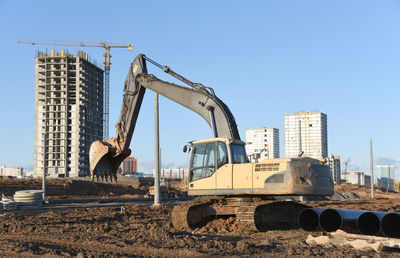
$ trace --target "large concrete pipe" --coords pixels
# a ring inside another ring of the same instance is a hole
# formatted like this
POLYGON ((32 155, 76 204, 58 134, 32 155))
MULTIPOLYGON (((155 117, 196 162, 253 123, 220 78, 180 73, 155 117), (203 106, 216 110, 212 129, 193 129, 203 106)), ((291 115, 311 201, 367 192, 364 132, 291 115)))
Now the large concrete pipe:
POLYGON ((398 213, 386 213, 388 214, 384 215, 381 221, 381 229, 384 235, 388 237, 397 238, 399 238, 400 236, 400 214, 398 213))
POLYGON ((321 229, 319 226, 319 215, 325 210, 321 209, 306 208, 299 213, 298 220, 299 225, 303 230, 310 231, 316 231, 321 229))
POLYGON ((366 211, 358 210, 336 209, 326 209, 320 214, 319 219, 319 223, 322 229, 328 232, 333 232, 339 229, 351 233, 358 233, 357 222, 358 217, 366 211))
POLYGON ((376 235, 381 234, 381 219, 388 213, 386 212, 367 211, 362 214, 361 214, 357 220, 357 227, 361 234, 370 235, 376 235))

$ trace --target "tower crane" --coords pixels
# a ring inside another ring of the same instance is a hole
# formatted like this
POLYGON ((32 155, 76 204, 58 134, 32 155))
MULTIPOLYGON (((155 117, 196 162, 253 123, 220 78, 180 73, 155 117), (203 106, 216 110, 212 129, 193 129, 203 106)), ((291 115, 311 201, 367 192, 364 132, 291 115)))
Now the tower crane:
POLYGON ((18 43, 26 44, 39 45, 53 45, 64 46, 87 47, 101 47, 105 49, 104 60, 104 69, 105 73, 104 80, 104 100, 103 123, 103 135, 104 139, 109 139, 109 89, 111 57, 110 52, 110 48, 128 48, 128 52, 133 50, 133 44, 127 44, 127 45, 108 42, 108 41, 101 42, 91 41, 75 41, 45 40, 19 39, 18 43))
POLYGON ((351 159, 351 155, 348 159, 343 162, 345 166, 345 170, 344 173, 346 181, 348 180, 347 168, 349 163, 350 163, 351 159))

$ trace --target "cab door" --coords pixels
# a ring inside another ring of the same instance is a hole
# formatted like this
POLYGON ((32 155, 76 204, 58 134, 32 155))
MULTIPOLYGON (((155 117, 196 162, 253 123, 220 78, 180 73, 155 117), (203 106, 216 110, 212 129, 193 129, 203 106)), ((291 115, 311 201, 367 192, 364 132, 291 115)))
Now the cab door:
POLYGON ((197 190, 214 190, 216 185, 216 178, 215 173, 216 167, 215 163, 216 153, 215 146, 215 142, 210 142, 208 143, 203 143, 197 144, 193 147, 191 163, 190 170, 190 189, 197 190))
POLYGON ((227 146, 225 142, 221 142, 220 141, 216 142, 216 164, 217 168, 216 175, 216 190, 223 190, 232 189, 233 186, 232 173, 233 164, 229 164, 228 153, 227 146))

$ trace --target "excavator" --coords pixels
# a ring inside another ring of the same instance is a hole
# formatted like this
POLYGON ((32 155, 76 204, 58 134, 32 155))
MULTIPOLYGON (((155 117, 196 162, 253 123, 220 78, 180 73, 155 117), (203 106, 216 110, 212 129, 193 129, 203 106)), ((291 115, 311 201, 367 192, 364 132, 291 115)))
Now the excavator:
POLYGON ((293 200, 292 196, 324 196, 333 195, 333 182, 329 167, 322 161, 306 157, 269 159, 256 163, 249 163, 245 148, 245 143, 241 140, 235 119, 227 105, 216 96, 212 88, 191 81, 180 75, 167 66, 163 66, 140 53, 131 64, 125 81, 122 105, 119 120, 116 126, 116 136, 110 139, 94 141, 91 145, 89 155, 92 180, 96 177, 116 177, 116 172, 120 164, 132 152, 129 148, 144 95, 147 89, 151 90, 199 114, 210 125, 214 137, 190 142, 184 146, 184 151, 188 152, 187 187, 189 196, 198 197, 179 205, 175 205, 171 212, 171 222, 175 228, 186 230, 194 229, 215 218, 234 216, 239 231, 264 231, 269 229, 296 226, 299 212, 309 206, 293 200), (164 81, 147 72, 147 63, 151 63, 188 86, 183 86, 164 81))

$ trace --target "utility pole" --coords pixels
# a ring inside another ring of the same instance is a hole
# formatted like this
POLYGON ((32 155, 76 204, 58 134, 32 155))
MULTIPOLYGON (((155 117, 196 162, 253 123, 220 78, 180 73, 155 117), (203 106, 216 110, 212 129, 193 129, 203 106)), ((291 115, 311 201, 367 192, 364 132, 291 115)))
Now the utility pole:
POLYGON ((44 133, 42 133, 43 145, 43 165, 44 163, 43 169, 42 186, 42 199, 44 203, 46 200, 46 174, 47 166, 45 165, 46 161, 45 145, 46 143, 46 132, 44 133))
POLYGON ((159 134, 159 98, 158 93, 154 93, 154 103, 155 111, 154 116, 155 124, 154 128, 155 138, 155 163, 154 182, 154 202, 153 206, 159 206, 160 204, 160 161, 159 134))
POLYGON ((371 182, 371 198, 374 199, 374 180, 373 163, 373 154, 372 139, 370 139, 370 166, 371 182))
POLYGON ((42 196, 43 202, 46 202, 46 172, 47 168, 43 168, 42 186, 42 193, 43 191, 42 196))

